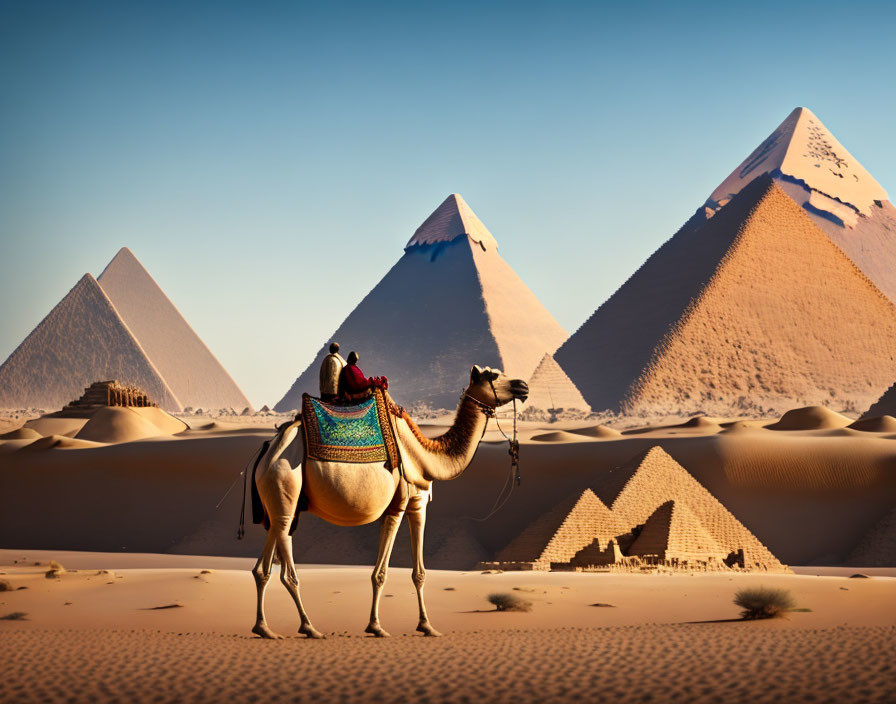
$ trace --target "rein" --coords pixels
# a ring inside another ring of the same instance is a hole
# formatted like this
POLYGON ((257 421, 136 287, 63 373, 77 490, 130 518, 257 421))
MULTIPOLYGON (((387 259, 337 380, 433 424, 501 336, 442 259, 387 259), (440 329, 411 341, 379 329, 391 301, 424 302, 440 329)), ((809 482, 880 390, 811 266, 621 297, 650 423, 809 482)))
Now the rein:
MULTIPOLYGON (((468 394, 464 393, 463 396, 469 399, 482 409, 486 417, 486 423, 481 437, 480 442, 486 431, 489 418, 494 418, 498 429, 509 444, 508 454, 511 458, 510 472, 495 501, 490 511, 484 517, 460 516, 461 519, 483 522, 489 519, 504 507, 512 494, 515 487, 521 485, 521 476, 519 466, 519 444, 517 430, 516 397, 513 398, 513 424, 512 437, 508 436, 501 426, 496 413, 496 407, 492 407, 479 401, 468 394)), ((488 380, 497 404, 500 405, 493 382, 488 380)))

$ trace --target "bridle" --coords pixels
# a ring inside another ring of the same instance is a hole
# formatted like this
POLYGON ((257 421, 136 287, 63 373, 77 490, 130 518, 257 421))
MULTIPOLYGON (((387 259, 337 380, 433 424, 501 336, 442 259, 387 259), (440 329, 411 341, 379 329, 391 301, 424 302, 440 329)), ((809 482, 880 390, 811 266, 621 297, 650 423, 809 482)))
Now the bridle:
POLYGON ((513 424, 512 437, 508 436, 501 426, 496 413, 496 408, 501 405, 492 379, 488 379, 489 385, 495 398, 496 406, 491 406, 482 402, 465 392, 462 394, 462 398, 468 399, 482 411, 486 417, 486 423, 484 427, 480 442, 486 431, 489 419, 494 417, 496 425, 509 446, 508 453, 511 458, 511 465, 510 472, 505 483, 499 493, 491 510, 483 517, 464 516, 460 518, 481 522, 486 521, 498 512, 507 502, 513 492, 514 487, 521 485, 521 476, 519 466, 519 444, 517 430, 516 396, 513 400, 513 424))

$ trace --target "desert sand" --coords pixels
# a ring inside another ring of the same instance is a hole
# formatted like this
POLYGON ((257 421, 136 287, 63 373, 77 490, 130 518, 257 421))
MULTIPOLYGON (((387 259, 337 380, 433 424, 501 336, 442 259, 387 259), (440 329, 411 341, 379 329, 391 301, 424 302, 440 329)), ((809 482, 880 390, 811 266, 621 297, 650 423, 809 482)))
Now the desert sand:
POLYGON ((579 699, 607 701, 886 701, 896 684, 889 656, 896 644, 896 579, 880 570, 864 580, 842 576, 733 574, 641 575, 428 571, 426 589, 430 615, 446 637, 427 640, 414 633, 417 607, 408 569, 391 570, 381 615, 394 637, 385 641, 364 636, 370 587, 368 567, 299 566, 303 595, 315 624, 329 636, 319 643, 294 636, 298 620, 285 590, 276 582, 268 591, 269 619, 287 640, 264 642, 248 633, 254 618, 254 588, 247 559, 184 556, 1 550, 2 576, 15 591, 0 592, 0 617, 21 611, 23 620, 0 620, 0 701, 233 701, 257 697, 295 701, 573 701, 579 699), (759 584, 790 589, 802 610, 780 620, 741 622, 731 599, 737 588, 759 584), (484 598, 491 592, 511 592, 534 604, 528 613, 497 613, 484 598), (53 558, 70 570, 56 579, 43 576, 53 558))

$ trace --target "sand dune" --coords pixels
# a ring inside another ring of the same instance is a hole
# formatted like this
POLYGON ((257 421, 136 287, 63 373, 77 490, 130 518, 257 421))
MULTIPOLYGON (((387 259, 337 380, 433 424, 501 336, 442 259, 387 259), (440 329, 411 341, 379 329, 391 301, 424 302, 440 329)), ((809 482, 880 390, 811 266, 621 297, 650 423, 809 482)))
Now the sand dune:
POLYGON ((99 447, 102 443, 82 438, 72 438, 65 436, 52 434, 35 440, 21 447, 21 451, 36 452, 52 449, 83 449, 99 447))
POLYGON ((613 428, 601 424, 593 426, 570 430, 571 433, 588 437, 605 438, 615 438, 621 436, 621 432, 613 428))
POLYGON ((580 433, 576 434, 565 431, 560 430, 534 435, 531 439, 538 442, 564 442, 577 441, 581 442, 584 435, 586 434, 580 433))
POLYGON ((884 416, 861 419, 848 426, 849 428, 865 432, 888 433, 896 433, 896 418, 889 415, 884 416))
POLYGON ((168 415, 159 409, 119 407, 105 407, 94 412, 75 437, 80 439, 106 443, 123 443, 146 438, 172 434, 186 429, 186 424, 170 416, 170 421, 163 417, 168 415), (152 422, 149 418, 154 418, 164 425, 165 429, 152 422))
POLYGON ((819 406, 811 406, 787 411, 778 422, 765 426, 767 429, 785 431, 800 430, 837 429, 847 427, 852 423, 852 419, 837 413, 825 407, 819 406))
POLYGON ((20 427, 15 429, 0 436, 0 440, 33 440, 42 437, 41 434, 32 428, 24 427, 20 427))

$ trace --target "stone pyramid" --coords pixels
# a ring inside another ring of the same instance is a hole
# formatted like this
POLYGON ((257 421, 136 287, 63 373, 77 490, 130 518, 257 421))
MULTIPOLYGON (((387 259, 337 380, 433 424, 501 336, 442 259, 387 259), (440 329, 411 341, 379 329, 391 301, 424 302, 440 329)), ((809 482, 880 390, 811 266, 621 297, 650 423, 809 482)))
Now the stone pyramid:
POLYGON ((777 183, 878 287, 892 301, 896 301, 896 209, 889 201, 887 192, 847 150, 809 109, 799 106, 713 191, 696 216, 697 221, 712 216, 754 179, 768 172, 777 183))
POLYGON ((113 303, 124 321, 138 340, 180 402, 184 405, 212 408, 241 408, 252 407, 248 400, 232 378, 129 249, 125 247, 120 250, 99 277, 98 281, 113 303))
POLYGON ((709 558, 721 563, 726 559, 729 553, 721 548, 704 527, 685 503, 668 501, 656 509, 643 526, 634 542, 627 551, 628 555, 643 558, 653 555, 660 560, 675 560, 692 562, 705 561, 709 558))
POLYGON ((524 405, 524 409, 535 408, 543 410, 554 409, 572 410, 590 413, 591 409, 577 388, 550 354, 546 353, 537 367, 529 381, 529 397, 524 405))
POLYGON ((131 331, 122 320, 111 301, 92 275, 86 274, 38 325, 0 367, 0 408, 36 407, 51 410, 59 409, 96 380, 113 379, 138 385, 155 402, 165 408, 179 407, 178 400, 131 331))
POLYGON ((0 367, 0 407, 59 409, 95 381, 110 379, 140 387, 159 406, 170 411, 179 411, 186 405, 221 407, 238 403, 241 407, 249 405, 247 399, 131 253, 123 248, 97 280, 87 273, 0 367))
POLYGON ((768 173, 752 180, 712 217, 697 225, 688 224, 666 243, 553 355, 595 411, 607 409, 629 413, 728 415, 812 405, 865 408, 896 378, 896 308, 768 173))
POLYGON ((499 562, 530 562, 537 568, 548 569, 552 563, 569 563, 577 553, 597 541, 601 548, 605 548, 611 539, 628 532, 627 528, 589 488, 565 500, 531 524, 496 556, 499 562))
MULTIPOLYGON (((646 524, 658 508, 669 502, 686 507, 725 555, 743 550, 745 565, 749 567, 758 566, 768 569, 783 569, 782 565, 758 539, 742 524, 699 482, 658 445, 636 456, 626 464, 607 473, 594 488, 595 495, 626 525, 631 527, 646 524)), ((687 545, 688 541, 683 536, 682 544, 687 545)))
POLYGON ((545 353, 552 353, 568 335, 498 253, 495 239, 458 194, 451 195, 430 215, 410 239, 401 258, 333 333, 274 409, 281 412, 298 407, 303 391, 318 395, 319 367, 331 340, 339 341, 344 355, 355 349, 360 357, 359 365, 367 375, 386 375, 390 381, 390 394, 402 404, 427 403, 436 408, 454 408, 468 380, 473 363, 500 368, 513 377, 528 379, 545 353))

